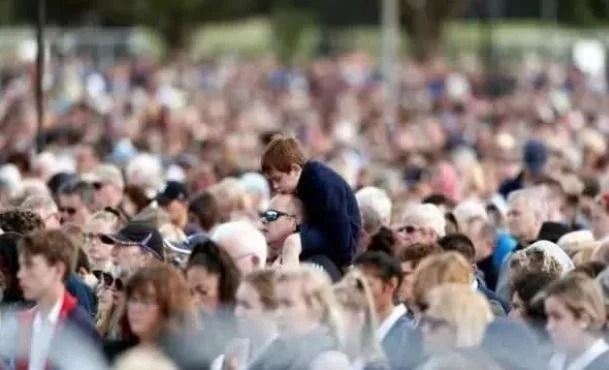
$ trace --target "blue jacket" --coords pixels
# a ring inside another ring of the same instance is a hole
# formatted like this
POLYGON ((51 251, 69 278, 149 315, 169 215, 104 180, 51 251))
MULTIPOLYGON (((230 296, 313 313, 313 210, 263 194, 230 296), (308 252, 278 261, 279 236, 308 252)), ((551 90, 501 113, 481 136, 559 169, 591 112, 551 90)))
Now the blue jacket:
POLYGON ((97 298, 95 294, 91 288, 85 284, 85 282, 77 275, 71 272, 66 283, 66 288, 69 293, 76 298, 80 307, 88 314, 90 318, 94 318, 97 313, 97 298))
POLYGON ((351 264, 357 248, 358 237, 361 224, 359 208, 352 190, 342 177, 325 165, 316 161, 308 161, 303 168, 296 191, 296 195, 303 203, 306 214, 306 220, 300 227, 300 233, 302 245, 301 260, 317 254, 327 255, 339 268, 351 264))
POLYGON ((422 357, 422 342, 420 334, 413 326, 412 322, 407 315, 404 315, 396 321, 382 341, 382 347, 390 365, 390 369, 395 370, 402 370, 413 369, 417 367, 421 361, 422 357))

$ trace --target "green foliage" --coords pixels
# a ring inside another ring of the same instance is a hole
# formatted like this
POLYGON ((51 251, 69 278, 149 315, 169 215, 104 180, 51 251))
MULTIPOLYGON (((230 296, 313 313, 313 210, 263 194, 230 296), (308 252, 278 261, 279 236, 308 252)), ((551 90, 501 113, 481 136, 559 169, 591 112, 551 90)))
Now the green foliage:
POLYGON ((272 17, 273 43, 275 52, 280 61, 287 63, 292 63, 299 59, 306 58, 307 54, 312 53, 316 43, 316 35, 313 34, 317 26, 312 14, 307 13, 302 11, 287 7, 281 7, 274 11, 272 17))

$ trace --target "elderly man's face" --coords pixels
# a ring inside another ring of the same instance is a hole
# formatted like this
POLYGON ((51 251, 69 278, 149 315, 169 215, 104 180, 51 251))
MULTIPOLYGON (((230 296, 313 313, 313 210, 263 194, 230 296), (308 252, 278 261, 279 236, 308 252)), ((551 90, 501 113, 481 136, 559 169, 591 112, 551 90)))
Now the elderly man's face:
POLYGON ((511 234, 521 241, 531 241, 536 238, 541 226, 541 222, 538 216, 538 210, 534 210, 527 206, 526 200, 522 198, 519 198, 511 202, 507 217, 508 227, 511 234))

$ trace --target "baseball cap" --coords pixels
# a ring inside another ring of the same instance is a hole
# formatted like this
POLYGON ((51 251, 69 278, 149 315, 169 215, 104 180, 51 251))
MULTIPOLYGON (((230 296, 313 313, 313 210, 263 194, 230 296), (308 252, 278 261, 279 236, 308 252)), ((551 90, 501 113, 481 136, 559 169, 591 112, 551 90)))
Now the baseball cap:
POLYGON ((164 259, 163 239, 160 233, 156 229, 145 223, 139 222, 130 222, 116 234, 106 234, 101 236, 102 242, 109 244, 115 244, 121 246, 138 246, 151 253, 160 260, 164 259))
POLYGON ((532 139, 527 142, 524 147, 523 156, 523 160, 526 167, 528 169, 534 173, 538 174, 542 172, 547 163, 548 159, 548 150, 546 145, 542 142, 538 140, 532 139))
POLYGON ((198 233, 190 236, 186 238, 183 242, 179 243, 172 243, 170 242, 166 243, 166 247, 170 250, 177 253, 188 255, 190 255, 197 244, 201 244, 205 243, 210 240, 209 236, 205 233, 198 233))
POLYGON ((188 200, 188 192, 184 184, 176 181, 168 181, 163 191, 157 195, 156 199, 160 205, 165 205, 175 200, 184 201, 188 200))
POLYGON ((83 175, 83 180, 93 183, 113 184, 122 189, 124 188, 124 180, 121 172, 116 166, 109 164, 102 164, 97 166, 93 171, 87 174, 83 175))

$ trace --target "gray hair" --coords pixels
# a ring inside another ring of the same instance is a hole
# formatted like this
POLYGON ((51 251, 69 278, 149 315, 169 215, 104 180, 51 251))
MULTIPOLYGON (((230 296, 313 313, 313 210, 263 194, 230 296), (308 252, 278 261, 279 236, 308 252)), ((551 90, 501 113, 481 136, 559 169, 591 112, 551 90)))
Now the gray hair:
POLYGON ((548 211, 547 207, 545 203, 546 196, 545 192, 543 188, 537 187, 533 187, 514 191, 509 194, 508 199, 508 205, 518 201, 523 200, 527 203, 527 208, 536 213, 543 219, 545 219, 547 215, 548 211))
POLYGON ((235 221, 221 224, 212 230, 211 237, 212 240, 221 246, 224 243, 233 243, 238 245, 242 253, 251 253, 259 258, 263 266, 265 264, 267 257, 267 244, 264 236, 255 226, 248 222, 244 221, 235 221))
POLYGON ((47 212, 51 213, 58 212, 58 208, 54 200, 50 196, 44 195, 31 195, 24 200, 20 205, 20 209, 34 211, 40 209, 42 209, 47 212))
POLYGON ((386 191, 380 188, 370 186, 360 189, 356 194, 356 199, 360 208, 368 207, 374 210, 383 224, 388 225, 391 219, 392 209, 392 203, 386 191))

